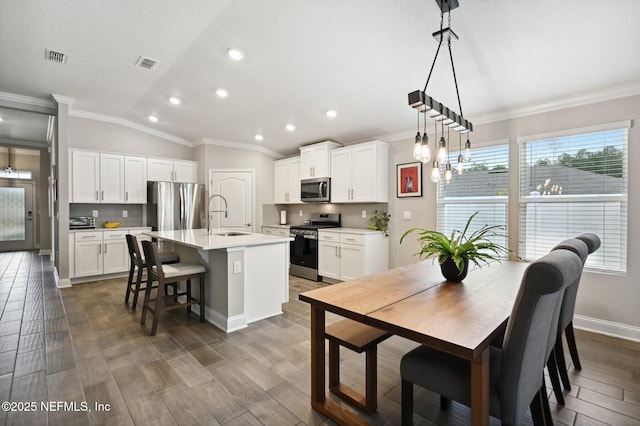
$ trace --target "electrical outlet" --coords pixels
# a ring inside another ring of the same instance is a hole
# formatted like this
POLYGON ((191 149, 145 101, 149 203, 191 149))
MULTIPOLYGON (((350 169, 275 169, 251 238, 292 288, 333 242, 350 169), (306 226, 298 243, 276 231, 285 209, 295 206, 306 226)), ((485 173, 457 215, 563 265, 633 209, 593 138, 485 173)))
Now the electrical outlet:
POLYGON ((99 218, 99 214, 98 210, 93 210, 92 212, 92 216, 97 218, 98 216, 99 218))
POLYGON ((403 214, 403 219, 406 220, 411 220, 412 216, 411 211, 404 211, 403 214))
POLYGON ((128 216, 128 212, 127 210, 123 210, 122 215, 123 218, 127 218, 128 216))
POLYGON ((236 274, 240 273, 241 271, 241 261, 239 260, 237 260, 233 262, 233 273, 236 274))
POLYGON ((303 210, 299 210, 299 216, 302 217, 303 215, 303 210))
POLYGON ((362 210, 361 214, 362 216, 362 218, 366 218, 367 217, 367 213, 366 210, 362 210))

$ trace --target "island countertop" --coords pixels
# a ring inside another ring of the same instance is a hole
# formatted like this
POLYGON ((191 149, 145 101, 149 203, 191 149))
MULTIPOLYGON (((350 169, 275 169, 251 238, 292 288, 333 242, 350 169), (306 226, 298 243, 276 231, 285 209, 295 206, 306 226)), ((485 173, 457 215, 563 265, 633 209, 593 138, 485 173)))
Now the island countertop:
POLYGON ((292 238, 279 236, 245 232, 226 229, 213 229, 211 235, 208 234, 206 229, 193 229, 191 230, 153 231, 144 232, 144 234, 162 240, 168 241, 202 250, 213 250, 233 247, 252 246, 289 242, 292 238), (234 235, 224 235, 226 234, 236 234, 234 235))

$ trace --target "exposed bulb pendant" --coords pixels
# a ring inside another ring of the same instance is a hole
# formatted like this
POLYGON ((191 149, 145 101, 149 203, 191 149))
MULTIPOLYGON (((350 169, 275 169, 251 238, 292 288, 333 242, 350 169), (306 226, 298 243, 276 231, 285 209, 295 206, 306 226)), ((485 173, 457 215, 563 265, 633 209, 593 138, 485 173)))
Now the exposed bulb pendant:
POLYGON ((436 159, 432 163, 431 181, 435 183, 439 182, 441 178, 440 173, 438 160, 436 159))
POLYGON ((422 137, 421 145, 420 160, 422 163, 426 163, 430 161, 431 157, 431 156, 428 144, 428 137, 426 129, 426 114, 424 114, 424 131, 422 137))
POLYGON ((421 160, 421 147, 422 145, 421 140, 421 136, 420 132, 417 132, 415 139, 413 153, 413 157, 417 160, 421 160))
POLYGON ((465 144, 464 156, 463 157, 465 162, 469 162, 471 159, 471 144, 469 139, 468 138, 465 144))
POLYGON ((452 170, 451 163, 449 162, 447 162, 445 170, 445 180, 448 184, 451 181, 452 177, 452 170))
POLYGON ((458 175, 462 175, 463 173, 464 168, 463 163, 463 157, 461 153, 458 155, 457 164, 457 171, 458 175))

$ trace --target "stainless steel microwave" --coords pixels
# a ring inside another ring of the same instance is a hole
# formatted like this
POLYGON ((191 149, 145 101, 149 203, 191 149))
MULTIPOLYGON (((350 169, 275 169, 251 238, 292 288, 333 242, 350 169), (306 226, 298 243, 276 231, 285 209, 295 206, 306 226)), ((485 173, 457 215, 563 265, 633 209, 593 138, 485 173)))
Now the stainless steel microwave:
POLYGON ((331 179, 328 177, 321 178, 305 179, 301 180, 301 201, 306 202, 330 202, 330 187, 331 179))

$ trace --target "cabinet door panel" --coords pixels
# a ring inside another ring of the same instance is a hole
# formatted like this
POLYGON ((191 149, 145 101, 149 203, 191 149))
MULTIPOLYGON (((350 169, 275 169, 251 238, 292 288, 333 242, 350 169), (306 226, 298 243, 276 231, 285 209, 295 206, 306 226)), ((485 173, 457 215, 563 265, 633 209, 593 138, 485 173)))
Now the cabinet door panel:
POLYGON ((377 183, 379 182, 376 166, 376 151, 375 146, 368 146, 366 147, 353 149, 353 171, 352 175, 353 179, 352 186, 353 190, 352 201, 359 202, 372 201, 376 200, 377 183))
POLYGON ((149 158, 147 162, 147 180, 152 181, 173 181, 173 162, 169 160, 157 159, 153 158, 149 158))
POLYGON ((179 162, 175 161, 173 165, 174 175, 174 181, 179 182, 192 183, 196 182, 196 165, 192 162, 179 162))
POLYGON ((134 204, 146 204, 147 159, 143 157, 133 157, 125 156, 125 203, 134 204))
POLYGON ((363 276, 364 258, 364 248, 361 246, 344 244, 340 244, 340 280, 346 281, 359 278, 363 276))
POLYGON ((351 149, 340 149, 332 152, 331 155, 332 168, 331 189, 331 202, 351 202, 350 198, 352 186, 352 153, 351 149))
POLYGON ((107 203, 124 203, 124 156, 111 154, 100 154, 100 186, 101 190, 100 197, 100 202, 107 203))
POLYGON ((103 264, 104 270, 104 274, 115 273, 125 271, 128 269, 128 253, 126 244, 126 240, 123 236, 121 239, 105 241, 104 246, 104 259, 103 264))
POLYGON ((288 201, 287 196, 289 185, 288 179, 289 165, 286 161, 282 162, 278 161, 274 163, 274 204, 286 204, 288 201))
POLYGON ((103 273, 103 268, 102 241, 92 241, 88 242, 76 242, 75 246, 76 252, 75 261, 76 277, 100 275, 103 273))
POLYGON ((76 203, 99 203, 100 158, 99 154, 95 152, 73 151, 72 156, 72 201, 76 203))
POLYGON ((338 245, 339 244, 323 242, 322 241, 318 243, 318 274, 324 277, 335 279, 339 279, 339 268, 338 245))
POLYGON ((300 194, 301 190, 300 179, 300 159, 298 158, 289 162, 288 175, 289 190, 288 191, 289 196, 288 199, 289 203, 300 203, 300 194))

